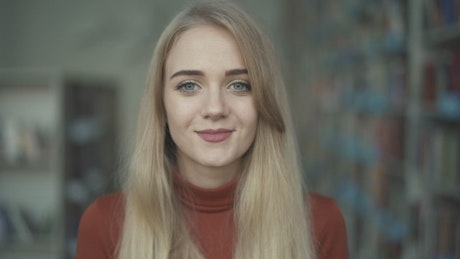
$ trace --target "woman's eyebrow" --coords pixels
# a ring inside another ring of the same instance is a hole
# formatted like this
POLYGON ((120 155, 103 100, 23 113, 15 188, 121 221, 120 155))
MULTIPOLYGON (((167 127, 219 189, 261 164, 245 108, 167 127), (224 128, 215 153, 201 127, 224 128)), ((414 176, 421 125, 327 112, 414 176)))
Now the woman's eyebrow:
MULTIPOLYGON (((183 75, 190 76, 203 76, 205 75, 203 71, 197 70, 181 70, 176 72, 169 78, 171 79, 175 77, 183 75)), ((248 74, 248 70, 244 68, 239 68, 235 69, 225 70, 225 76, 232 76, 244 74, 248 74)))
POLYGON ((204 72, 203 72, 199 70, 181 70, 176 72, 169 78, 171 79, 178 76, 182 75, 193 76, 204 76, 204 72))
POLYGON ((244 68, 237 68, 239 69, 235 69, 227 70, 225 73, 226 76, 231 76, 244 74, 248 74, 248 70, 244 68))

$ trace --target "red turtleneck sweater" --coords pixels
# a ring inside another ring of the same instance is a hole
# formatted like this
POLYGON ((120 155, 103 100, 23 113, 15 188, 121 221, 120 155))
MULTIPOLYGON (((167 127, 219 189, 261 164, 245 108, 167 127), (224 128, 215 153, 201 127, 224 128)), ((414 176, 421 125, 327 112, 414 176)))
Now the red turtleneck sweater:
MULTIPOLYGON (((191 227, 192 235, 197 241, 204 256, 209 259, 230 259, 234 248, 234 242, 235 230, 233 220, 233 199, 237 184, 237 180, 215 189, 205 189, 192 185, 181 178, 176 176, 176 188, 182 201, 195 222, 191 227)), ((123 212, 123 199, 121 193, 113 193, 99 198, 88 207, 81 220, 78 234, 77 259, 105 259, 114 258, 115 249, 119 239, 123 212)), ((333 200, 316 194, 310 194, 314 236, 318 259, 347 259, 348 255, 345 224, 340 211, 333 200)))

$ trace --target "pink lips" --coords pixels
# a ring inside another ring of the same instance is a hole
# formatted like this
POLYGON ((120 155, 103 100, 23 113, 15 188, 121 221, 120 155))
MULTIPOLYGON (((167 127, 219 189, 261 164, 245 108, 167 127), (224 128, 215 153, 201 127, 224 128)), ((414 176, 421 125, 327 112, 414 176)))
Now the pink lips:
POLYGON ((208 142, 215 143, 221 142, 225 140, 229 137, 230 137, 233 132, 233 130, 225 129, 218 129, 214 130, 212 129, 208 129, 206 130, 196 131, 197 134, 204 140, 208 142))

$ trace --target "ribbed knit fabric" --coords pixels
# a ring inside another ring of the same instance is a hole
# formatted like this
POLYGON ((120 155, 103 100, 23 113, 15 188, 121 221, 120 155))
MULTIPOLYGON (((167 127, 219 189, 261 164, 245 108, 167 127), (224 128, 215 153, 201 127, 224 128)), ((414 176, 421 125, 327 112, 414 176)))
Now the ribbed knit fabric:
POLYGON ((193 185, 188 182, 178 174, 176 174, 175 181, 175 188, 182 203, 185 205, 187 214, 189 216, 191 233, 203 254, 207 258, 231 259, 234 248, 235 240, 235 227, 233 217, 233 210, 234 200, 238 179, 236 179, 218 188, 212 189, 206 189, 193 185))
MULTIPOLYGON (((207 259, 231 259, 235 243, 235 227, 233 217, 233 208, 235 192, 237 187, 238 179, 215 189, 205 189, 192 185, 180 176, 175 176, 175 188, 186 209, 186 213, 190 221, 190 227, 193 238, 207 259)), ((100 197, 90 205, 82 217, 79 228, 77 251, 77 259, 105 259, 114 258, 115 250, 119 240, 123 217, 123 199, 121 193, 113 193, 100 197)), ((319 259, 347 259, 348 255, 345 223, 338 208, 333 200, 316 194, 310 194, 315 245, 319 259)))

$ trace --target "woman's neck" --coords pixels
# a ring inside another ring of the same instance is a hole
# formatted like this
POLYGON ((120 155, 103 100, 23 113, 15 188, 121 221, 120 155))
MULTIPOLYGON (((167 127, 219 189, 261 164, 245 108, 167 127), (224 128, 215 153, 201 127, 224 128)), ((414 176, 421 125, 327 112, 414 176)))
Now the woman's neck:
POLYGON ((231 181, 241 173, 241 161, 236 161, 232 164, 221 167, 213 167, 205 166, 197 164, 192 164, 184 163, 182 159, 178 159, 177 167, 179 172, 183 178, 192 184, 199 187, 209 189, 217 188, 226 184, 231 181))

